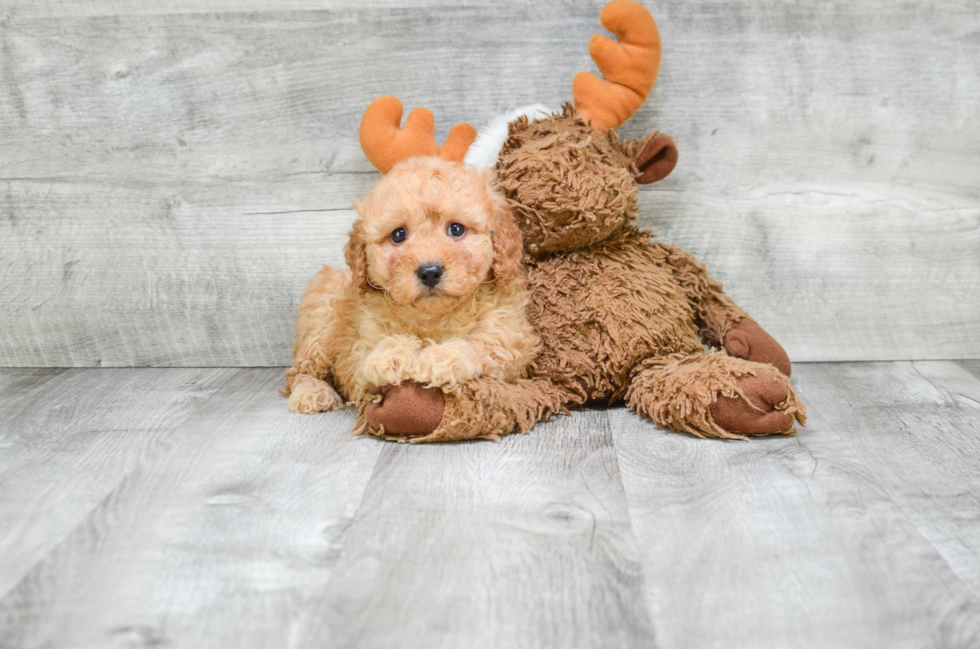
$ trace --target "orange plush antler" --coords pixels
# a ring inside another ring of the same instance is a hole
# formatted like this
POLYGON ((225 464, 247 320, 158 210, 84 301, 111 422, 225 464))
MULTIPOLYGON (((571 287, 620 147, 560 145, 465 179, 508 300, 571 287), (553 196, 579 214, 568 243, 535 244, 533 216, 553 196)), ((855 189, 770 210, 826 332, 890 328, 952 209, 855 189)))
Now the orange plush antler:
POLYGON ((419 107, 411 111, 403 127, 399 128, 403 111, 401 100, 391 96, 383 96, 374 100, 365 111, 359 127, 359 137, 362 149, 368 158, 381 173, 385 174, 398 162, 409 157, 431 155, 454 161, 461 162, 469 146, 476 139, 476 130, 470 124, 463 122, 455 125, 450 131, 444 144, 440 146, 436 143, 434 131, 434 117, 430 110, 419 107))
POLYGON ((640 4, 631 0, 613 0, 604 7, 600 14, 601 25, 617 36, 619 43, 597 33, 589 41, 590 54, 603 76, 605 81, 588 72, 580 72, 574 77, 572 89, 574 103, 579 115, 597 129, 604 130, 614 129, 626 121, 643 103, 654 85, 659 69, 661 54, 661 44, 658 28, 650 13, 640 4))

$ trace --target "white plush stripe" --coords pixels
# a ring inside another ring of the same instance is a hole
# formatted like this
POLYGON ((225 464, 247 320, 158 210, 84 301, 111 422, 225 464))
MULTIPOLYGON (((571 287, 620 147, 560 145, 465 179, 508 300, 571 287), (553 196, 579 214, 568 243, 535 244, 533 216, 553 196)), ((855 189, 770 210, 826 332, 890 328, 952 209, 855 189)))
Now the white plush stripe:
POLYGON ((517 108, 495 118, 478 132, 477 139, 470 145, 464 158, 464 164, 471 165, 483 170, 493 168, 498 160, 500 151, 507 138, 509 123, 522 116, 526 116, 530 122, 549 116, 559 111, 541 104, 533 104, 528 106, 517 108))

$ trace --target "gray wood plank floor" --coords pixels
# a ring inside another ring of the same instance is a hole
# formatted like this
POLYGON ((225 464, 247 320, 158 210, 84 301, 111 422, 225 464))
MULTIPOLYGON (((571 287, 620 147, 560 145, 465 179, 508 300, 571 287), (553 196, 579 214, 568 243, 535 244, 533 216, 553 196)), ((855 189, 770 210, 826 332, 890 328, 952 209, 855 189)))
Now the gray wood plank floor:
POLYGON ((797 364, 793 379, 810 408, 810 426, 797 435, 731 443, 666 433, 623 408, 589 410, 539 426, 531 434, 490 442, 414 447, 349 436, 351 412, 308 417, 290 414, 279 394, 282 369, 1 370, 0 380, 0 648, 141 646, 208 647, 965 647, 980 645, 980 361, 797 364))

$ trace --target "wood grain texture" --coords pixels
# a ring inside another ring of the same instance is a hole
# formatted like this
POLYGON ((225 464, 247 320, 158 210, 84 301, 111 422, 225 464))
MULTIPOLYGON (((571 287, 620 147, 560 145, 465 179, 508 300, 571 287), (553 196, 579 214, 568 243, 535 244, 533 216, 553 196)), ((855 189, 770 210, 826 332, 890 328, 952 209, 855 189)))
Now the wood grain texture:
POLYGON ((967 371, 971 373, 974 377, 980 378, 980 359, 975 360, 962 360, 957 362, 957 366, 958 365, 967 371))
POLYGON ((976 465, 980 435, 980 363, 964 362, 797 364, 793 377, 809 409, 809 426, 798 435, 729 443, 664 432, 624 408, 587 409, 500 441, 414 447, 350 436, 352 411, 303 416, 289 413, 279 388, 283 369, 0 370, 0 520, 16 522, 0 531, 0 648, 51 647, 624 647, 971 648, 980 645, 980 509, 976 465))
POLYGON ((962 367, 950 362, 918 362, 850 365, 809 365, 803 375, 794 379, 801 391, 844 439, 857 456, 875 472, 879 483, 921 533, 939 552, 952 571, 980 597, 980 381, 962 367))
POLYGON ((319 607, 324 616, 307 638, 309 646, 354 647, 602 647, 653 646, 654 634, 643 597, 643 586, 606 412, 588 411, 539 426, 533 435, 508 437, 499 443, 473 443, 431 446, 386 446, 319 607))
MULTIPOLYGON (((65 4, 59 3, 55 0, 0 0, 0 11, 10 17, 22 18, 31 17, 100 17, 171 14, 201 14, 231 12, 268 12, 330 10, 346 8, 369 8, 376 9, 407 8, 428 9, 434 7, 475 6, 499 4, 500 0, 395 0, 170 0, 148 3, 137 0, 90 0, 65 4)), ((505 0, 511 4, 518 4, 521 0, 505 0)))
MULTIPOLYGON (((516 104, 565 101, 574 71, 592 68, 584 45, 595 30, 600 2, 539 4, 411 2, 224 2, 89 0, 70 4, 7 0, 0 10, 0 365, 267 365, 287 363, 297 298, 319 263, 338 263, 353 200, 363 195, 377 178, 355 142, 358 118, 370 99, 386 92, 435 110, 439 136, 460 119, 479 124, 516 104)), ((675 136, 682 161, 670 179, 641 192, 642 224, 698 255, 736 298, 786 346, 794 360, 980 357, 980 283, 980 79, 979 4, 952 0, 910 4, 867 0, 843 5, 672 0, 650 4, 665 40, 664 67, 650 100, 621 131, 628 138, 656 128, 675 136)))
POLYGON ((180 423, 226 379, 232 371, 211 369, 70 371, 25 369, 4 371, 0 376, 0 528, 0 596, 5 594, 103 501, 131 471, 156 453, 180 423))
POLYGON ((278 392, 283 370, 235 370, 203 405, 170 435, 164 452, 137 466, 40 562, 36 564, 0 602, 0 647, 203 646, 265 647, 290 645, 292 632, 306 624, 302 616, 317 614, 303 604, 322 589, 338 556, 343 534, 358 505, 383 443, 348 435, 354 416, 345 410, 326 417, 307 417, 290 413, 278 392))
MULTIPOLYGON (((939 396, 939 390, 920 375, 911 377, 909 364, 811 364, 794 367, 794 381, 809 409, 808 426, 797 437, 760 439, 747 443, 703 443, 687 436, 659 433, 625 408, 609 412, 632 520, 642 551, 649 603, 661 647, 719 646, 732 647, 971 647, 980 642, 980 598, 972 571, 980 545, 980 505, 970 488, 977 474, 967 477, 967 458, 977 443, 976 416, 939 396)), ((932 364, 934 374, 950 373, 961 389, 980 390, 980 381, 959 375, 951 363, 932 364)))

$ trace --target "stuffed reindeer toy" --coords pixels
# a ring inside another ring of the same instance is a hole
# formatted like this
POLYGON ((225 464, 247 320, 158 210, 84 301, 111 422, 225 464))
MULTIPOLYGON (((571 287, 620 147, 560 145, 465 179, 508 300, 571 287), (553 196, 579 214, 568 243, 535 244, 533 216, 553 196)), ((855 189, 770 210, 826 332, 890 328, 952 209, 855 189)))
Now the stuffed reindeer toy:
POLYGON ((491 123, 468 148, 464 162, 473 167, 492 169, 495 188, 502 191, 523 237, 526 280, 530 298, 526 314, 542 344, 526 376, 511 381, 486 376, 452 386, 435 387, 409 381, 389 388, 383 400, 371 404, 367 417, 370 428, 421 442, 498 437, 516 430, 527 431, 534 423, 553 414, 596 402, 623 402, 658 425, 702 437, 739 438, 754 435, 795 433, 794 423, 805 424, 805 411, 789 381, 791 364, 783 348, 723 291, 701 263, 684 250, 655 241, 652 234, 636 228, 638 185, 662 181, 675 167, 679 152, 669 136, 655 131, 638 140, 621 141, 614 131, 644 103, 658 74, 661 48, 657 25, 643 6, 631 0, 613 0, 600 13, 601 24, 617 36, 618 42, 596 34, 588 48, 604 79, 582 71, 572 83, 573 102, 554 112, 537 106, 515 111, 491 123), (430 425, 409 427, 401 423, 406 411, 423 412, 430 425))

